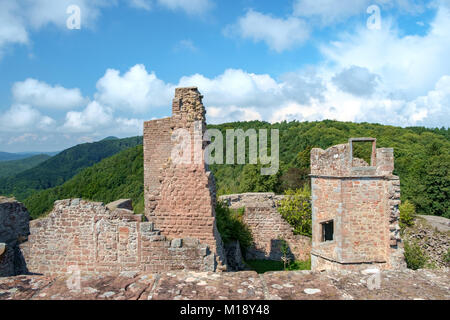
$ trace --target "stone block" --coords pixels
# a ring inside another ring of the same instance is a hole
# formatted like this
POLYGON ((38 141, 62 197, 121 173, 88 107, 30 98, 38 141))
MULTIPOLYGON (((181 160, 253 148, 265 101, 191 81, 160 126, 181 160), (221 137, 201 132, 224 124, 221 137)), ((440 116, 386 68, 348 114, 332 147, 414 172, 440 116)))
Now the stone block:
POLYGON ((115 201, 108 204, 105 206, 111 211, 113 211, 117 209, 124 209, 128 210, 133 211, 132 199, 121 199, 116 201, 115 201))
POLYGON ((181 248, 183 243, 183 240, 181 239, 173 239, 171 242, 171 248, 181 248))

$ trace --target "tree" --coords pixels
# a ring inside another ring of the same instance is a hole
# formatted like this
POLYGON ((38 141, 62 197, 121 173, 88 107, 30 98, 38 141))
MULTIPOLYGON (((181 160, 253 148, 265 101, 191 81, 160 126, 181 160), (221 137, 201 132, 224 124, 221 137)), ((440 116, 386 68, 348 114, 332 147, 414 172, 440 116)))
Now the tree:
POLYGON ((279 189, 280 179, 280 170, 274 175, 261 175, 261 163, 256 165, 249 164, 245 165, 240 177, 240 185, 239 192, 243 193, 248 192, 274 192, 279 189))
POLYGON ((285 198, 280 201, 278 209, 281 215, 294 229, 294 233, 299 235, 312 236, 312 221, 311 198, 311 194, 309 188, 302 188, 304 189, 290 190, 285 191, 285 198))

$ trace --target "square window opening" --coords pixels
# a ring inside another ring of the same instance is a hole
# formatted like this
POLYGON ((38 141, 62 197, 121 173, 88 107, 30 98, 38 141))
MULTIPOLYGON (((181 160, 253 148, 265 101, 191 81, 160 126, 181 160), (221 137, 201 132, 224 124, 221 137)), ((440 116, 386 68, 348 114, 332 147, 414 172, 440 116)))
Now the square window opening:
POLYGON ((321 223, 322 235, 322 242, 331 241, 333 241, 334 237, 334 221, 332 220, 330 221, 329 221, 321 223))
POLYGON ((369 167, 375 166, 376 146, 376 139, 372 138, 350 138, 351 155, 352 163, 351 162, 352 167, 366 167, 371 166, 369 167))

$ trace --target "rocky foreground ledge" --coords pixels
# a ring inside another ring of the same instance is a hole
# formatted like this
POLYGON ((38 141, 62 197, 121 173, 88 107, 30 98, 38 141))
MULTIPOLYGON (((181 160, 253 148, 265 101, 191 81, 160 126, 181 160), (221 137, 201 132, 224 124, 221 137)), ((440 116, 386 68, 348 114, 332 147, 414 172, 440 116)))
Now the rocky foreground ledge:
POLYGON ((0 300, 150 300, 229 300, 292 300, 331 299, 335 300, 380 299, 401 299, 450 300, 450 277, 448 271, 437 270, 408 271, 381 271, 377 286, 376 275, 358 272, 315 272, 307 271, 271 272, 260 275, 254 272, 220 273, 209 273, 187 272, 156 274, 141 274, 130 272, 124 272, 116 276, 103 276, 99 275, 81 276, 79 289, 69 289, 68 283, 77 283, 67 278, 56 278, 45 276, 21 276, 0 278, 0 300))

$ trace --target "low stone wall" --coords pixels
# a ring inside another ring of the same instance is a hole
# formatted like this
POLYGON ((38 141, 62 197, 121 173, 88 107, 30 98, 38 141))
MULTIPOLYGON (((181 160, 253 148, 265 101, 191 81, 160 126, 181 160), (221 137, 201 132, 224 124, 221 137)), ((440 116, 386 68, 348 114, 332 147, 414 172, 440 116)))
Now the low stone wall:
POLYGON ((30 222, 30 234, 28 242, 22 244, 21 249, 27 263, 28 271, 34 273, 57 275, 63 275, 70 271, 77 270, 84 272, 101 272, 103 275, 125 271, 160 272, 177 270, 216 271, 214 255, 206 244, 200 244, 197 239, 175 239, 169 240, 158 231, 151 222, 142 222, 142 215, 134 215, 132 211, 124 209, 118 209, 111 211, 101 203, 88 202, 78 199, 57 201, 52 212, 45 218, 30 222))
POLYGON ((238 209, 244 207, 273 207, 276 202, 283 199, 285 197, 282 195, 276 195, 271 192, 266 193, 250 193, 236 194, 226 195, 219 197, 219 201, 224 201, 230 208, 234 209, 238 209))
POLYGON ((0 277, 9 276, 13 276, 22 273, 24 269, 24 262, 19 249, 19 245, 21 242, 26 240, 29 233, 29 214, 25 207, 14 199, 0 197, 0 277))
POLYGON ((238 194, 221 196, 220 200, 225 202, 231 209, 245 208, 243 220, 249 227, 253 236, 254 245, 247 250, 246 259, 257 259, 280 260, 282 256, 281 243, 280 239, 285 240, 289 247, 289 256, 294 259, 299 260, 306 260, 310 258, 311 246, 311 238, 299 235, 294 235, 293 229, 281 216, 277 209, 277 202, 284 198, 273 193, 247 193, 245 194, 238 194))

